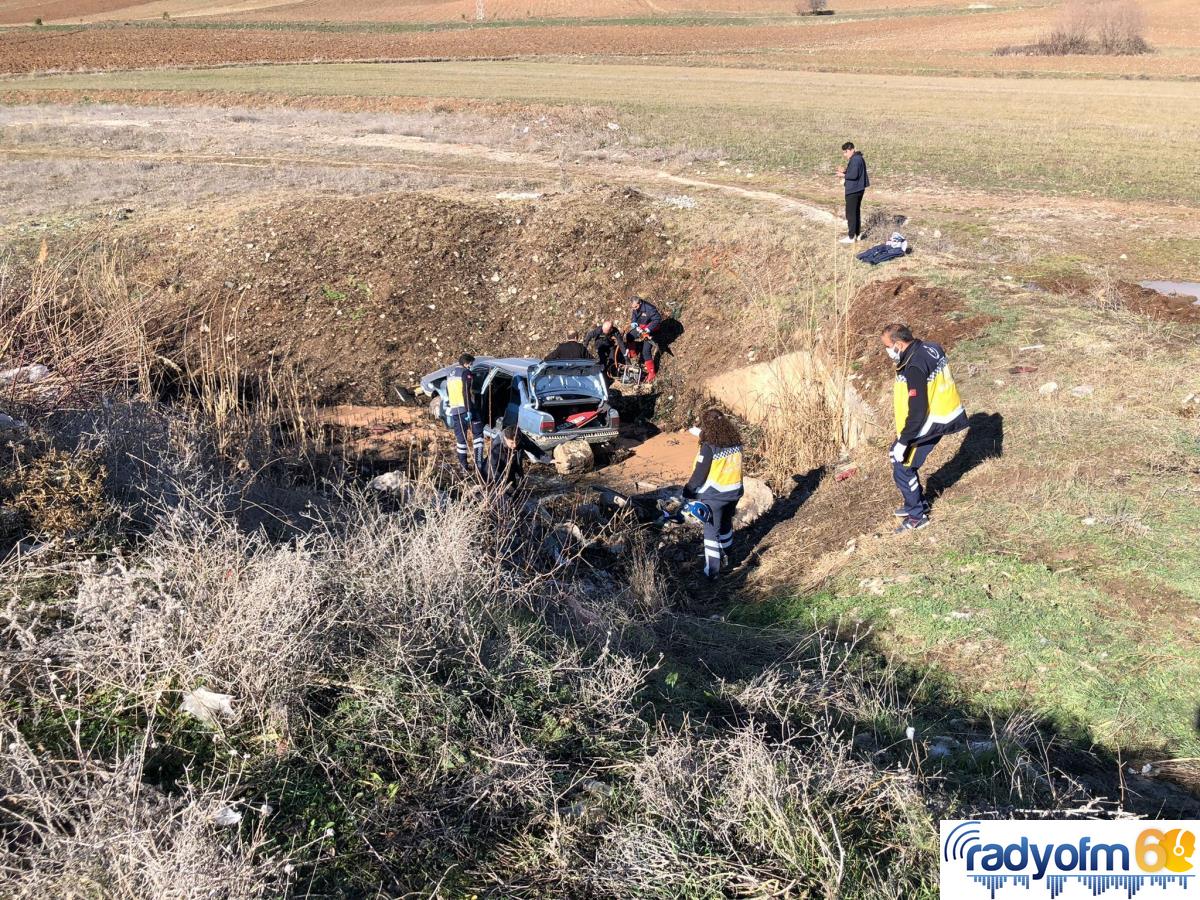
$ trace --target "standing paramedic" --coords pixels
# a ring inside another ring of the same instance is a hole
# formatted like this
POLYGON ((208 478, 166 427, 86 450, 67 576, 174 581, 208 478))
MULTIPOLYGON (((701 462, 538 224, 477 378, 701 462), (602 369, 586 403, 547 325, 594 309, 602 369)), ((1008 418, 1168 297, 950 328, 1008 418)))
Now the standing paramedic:
POLYGON ((857 150, 852 142, 847 142, 841 147, 846 164, 837 171, 844 182, 846 213, 848 232, 847 236, 841 239, 840 243, 851 244, 861 239, 861 208, 864 194, 870 183, 865 160, 861 152, 857 150))
POLYGON ((476 359, 469 353, 464 353, 459 357, 457 365, 452 367, 446 381, 447 399, 447 415, 456 439, 456 451, 460 464, 465 471, 471 471, 468 454, 468 433, 472 434, 473 454, 476 468, 481 470, 483 463, 483 426, 472 399, 472 374, 470 368, 476 359))
POLYGON ((662 323, 662 315, 656 306, 640 297, 634 296, 631 301, 631 327, 626 339, 629 357, 635 356, 635 347, 640 346, 640 353, 647 375, 647 383, 652 383, 656 377, 656 368, 655 355, 657 347, 653 339, 653 335, 662 323))
POLYGON ((946 353, 939 344, 915 338, 909 327, 898 323, 885 326, 881 339, 886 352, 895 364, 896 372, 893 395, 897 438, 890 451, 894 479, 902 498, 902 505, 894 513, 904 521, 895 529, 896 533, 920 529, 930 524, 929 506, 925 499, 918 471, 932 449, 943 437, 967 429, 968 420, 950 370, 946 353))
POLYGON ((727 553, 733 542, 733 520, 737 505, 743 494, 742 472, 743 454, 740 435, 735 424, 716 408, 710 408, 702 413, 700 420, 700 450, 695 462, 693 474, 682 492, 685 498, 698 500, 707 510, 701 509, 705 565, 704 574, 710 580, 716 579, 727 559, 727 553))

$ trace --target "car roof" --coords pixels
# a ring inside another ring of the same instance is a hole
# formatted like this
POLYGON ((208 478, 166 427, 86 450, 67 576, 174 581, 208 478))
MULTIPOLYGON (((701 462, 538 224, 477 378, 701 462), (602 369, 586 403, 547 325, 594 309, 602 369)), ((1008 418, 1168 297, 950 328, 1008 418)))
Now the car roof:
POLYGON ((497 368, 511 375, 527 375, 532 368, 541 364, 542 360, 534 358, 510 358, 476 357, 474 365, 482 365, 492 368, 497 368))

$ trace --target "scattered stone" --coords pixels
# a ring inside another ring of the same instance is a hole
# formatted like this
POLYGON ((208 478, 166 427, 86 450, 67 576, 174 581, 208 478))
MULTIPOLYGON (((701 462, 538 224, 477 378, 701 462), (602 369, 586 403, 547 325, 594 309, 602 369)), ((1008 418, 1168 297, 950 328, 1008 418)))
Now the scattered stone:
POLYGON ((947 758, 955 754, 960 747, 958 741, 948 737, 939 737, 934 739, 933 743, 929 746, 928 753, 930 759, 938 759, 947 758))
POLYGON ((1059 388, 1056 382, 1052 381, 1046 383, 1039 387, 1038 394, 1044 397, 1049 396, 1057 392, 1059 388))
POLYGON ((620 124, 613 122, 608 122, 606 127, 611 131, 620 131, 620 124))
POLYGON ((206 723, 211 724, 216 722, 219 717, 231 718, 235 715, 231 703, 232 695, 218 693, 199 687, 184 693, 181 710, 206 723))
POLYGON ((583 440, 573 440, 554 447, 553 456, 555 468, 560 475, 566 476, 583 474, 591 470, 594 464, 594 455, 590 444, 583 440))
POLYGON ((948 618, 955 620, 968 620, 972 618, 973 614, 968 611, 962 611, 954 610, 949 613, 948 618))
POLYGON ((684 209, 694 209, 697 205, 695 199, 686 195, 674 195, 664 197, 662 202, 667 205, 677 208, 684 209))
POLYGON ((734 527, 739 530, 751 524, 769 511, 773 505, 775 497, 768 485, 760 479, 746 476, 743 480, 743 496, 738 505, 734 520, 734 527))
POLYGON ((861 579, 858 584, 859 589, 876 596, 881 596, 886 592, 882 578, 875 578, 861 579))
POLYGON ((978 756, 990 753, 996 751, 996 743, 992 740, 981 740, 977 741, 969 741, 967 745, 968 751, 973 755, 978 756))
POLYGON ((590 779, 582 783, 582 789, 593 795, 607 798, 613 794, 613 788, 609 785, 594 779, 590 779))
POLYGON ((1071 395, 1076 398, 1084 398, 1092 396, 1094 393, 1094 389, 1092 385, 1084 384, 1075 387, 1070 390, 1071 395))
POLYGON ((399 494, 407 494, 411 487, 411 481, 407 475, 398 471, 390 471, 375 477, 369 483, 369 487, 375 491, 399 494))
POLYGON ((1097 523, 1097 519, 1094 517, 1088 516, 1090 517, 1085 517, 1081 520, 1081 524, 1087 527, 1094 527, 1097 523))

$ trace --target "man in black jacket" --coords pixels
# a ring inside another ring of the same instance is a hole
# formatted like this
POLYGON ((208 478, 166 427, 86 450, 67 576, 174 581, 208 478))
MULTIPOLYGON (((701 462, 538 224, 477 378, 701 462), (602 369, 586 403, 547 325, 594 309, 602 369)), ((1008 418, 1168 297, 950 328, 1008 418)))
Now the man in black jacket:
POLYGON ((861 152, 857 150, 852 142, 847 142, 842 147, 843 155, 846 160, 846 166, 839 168, 839 174, 844 182, 848 235, 841 239, 840 243, 851 244, 861 239, 861 207, 864 194, 870 183, 865 160, 861 152))
POLYGON ((492 442, 487 463, 484 470, 485 479, 490 484, 508 490, 515 490, 521 488, 524 477, 524 460, 518 446, 518 434, 516 426, 507 426, 492 442))
POLYGON ((575 330, 570 330, 567 335, 567 340, 559 344, 546 356, 544 360, 556 360, 589 359, 588 353, 585 345, 579 342, 579 333, 575 330))
POLYGON ((588 348, 594 343, 598 361, 603 365, 605 373, 611 376, 615 374, 615 351, 619 351, 621 356, 625 356, 626 348, 623 336, 612 320, 606 320, 592 328, 585 336, 583 340, 584 347, 588 348))

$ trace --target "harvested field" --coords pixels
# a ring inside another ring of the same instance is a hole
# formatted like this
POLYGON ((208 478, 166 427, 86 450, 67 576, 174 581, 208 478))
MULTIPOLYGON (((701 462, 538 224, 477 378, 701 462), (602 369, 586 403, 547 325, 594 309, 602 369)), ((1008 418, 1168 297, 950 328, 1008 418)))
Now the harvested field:
POLYGON ((638 24, 544 25, 427 30, 327 29, 247 25, 243 27, 146 25, 135 28, 93 27, 79 29, 15 30, 0 34, 0 54, 5 71, 13 73, 218 65, 229 63, 580 56, 685 58, 700 55, 740 65, 839 70, 909 72, 1076 72, 1113 75, 1134 74, 1162 77, 1200 76, 1200 55, 1170 36, 1158 46, 1175 50, 1136 58, 1084 57, 1070 59, 991 56, 996 45, 1033 40, 1051 21, 1046 11, 1034 9, 967 14, 959 12, 850 20, 789 20, 769 25, 638 24))
MULTIPOLYGON (((119 20, 157 19, 165 12, 173 18, 195 17, 292 22, 452 23, 475 20, 476 10, 474 0, 406 0, 388 3, 383 0, 357 0, 336 4, 325 0, 191 0, 0 0, 0 24, 27 24, 40 15, 45 22, 93 22, 119 20)), ((795 18, 795 0, 577 0, 487 0, 484 13, 489 21, 516 21, 530 19, 626 18, 643 20, 659 17, 700 17, 795 18)), ((949 7, 945 0, 842 0, 834 6, 839 13, 877 13, 889 11, 949 7)), ((994 6, 1016 5, 1010 0, 998 0, 994 6)))

